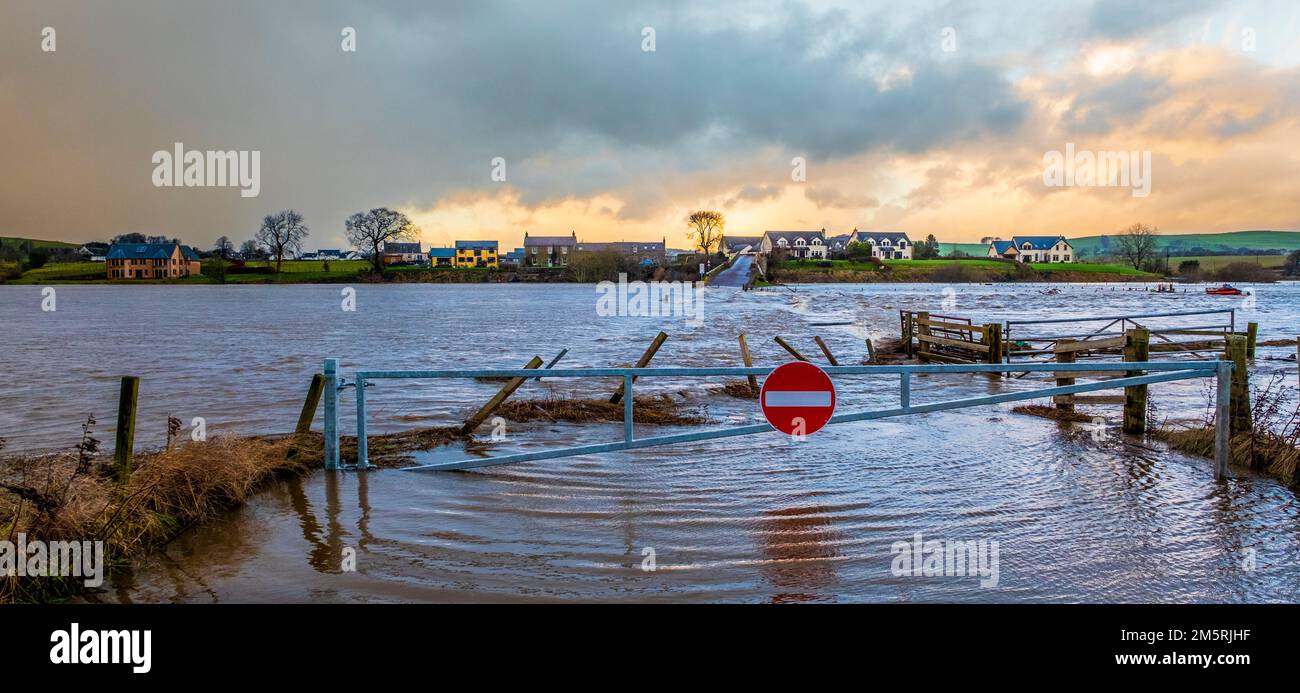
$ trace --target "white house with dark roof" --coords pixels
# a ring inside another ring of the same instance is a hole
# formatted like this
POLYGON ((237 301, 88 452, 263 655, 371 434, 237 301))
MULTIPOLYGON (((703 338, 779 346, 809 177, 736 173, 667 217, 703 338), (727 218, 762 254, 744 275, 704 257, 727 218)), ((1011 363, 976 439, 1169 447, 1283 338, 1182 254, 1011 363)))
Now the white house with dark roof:
POLYGON ((1014 236, 1009 240, 997 239, 990 242, 987 255, 993 258, 1012 259, 1018 262, 1043 263, 1069 263, 1074 261, 1074 252, 1072 247, 1063 235, 1049 236, 1014 236))
POLYGON ((849 242, 855 242, 865 244, 871 248, 871 256, 883 259, 912 259, 912 243, 905 232, 898 232, 861 231, 855 228, 849 236, 849 242))
POLYGON ((723 251, 727 256, 731 256, 741 252, 748 248, 751 253, 756 252, 760 249, 763 237, 761 236, 735 236, 725 233, 720 244, 723 251))
POLYGON ((816 231, 765 231, 763 235, 760 248, 761 252, 769 255, 779 249, 786 250, 791 258, 826 259, 829 255, 824 229, 816 231))

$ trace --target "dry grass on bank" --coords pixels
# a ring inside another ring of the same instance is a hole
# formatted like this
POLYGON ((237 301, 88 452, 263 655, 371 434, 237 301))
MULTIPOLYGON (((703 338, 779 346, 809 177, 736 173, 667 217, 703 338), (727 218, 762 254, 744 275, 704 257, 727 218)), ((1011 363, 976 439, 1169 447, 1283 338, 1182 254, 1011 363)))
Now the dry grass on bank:
POLYGON ((759 396, 759 390, 750 387, 748 380, 729 380, 725 382, 721 391, 728 396, 739 399, 752 400, 757 400, 759 396))
POLYGON ((1054 405, 1042 405, 1033 404, 1029 405, 1020 405, 1013 407, 1012 411, 1019 414, 1035 416, 1052 420, 1082 423, 1091 423, 1097 416, 1081 412, 1057 409, 1054 405))
MULTIPOLYGON (((1293 444, 1267 433, 1249 432, 1238 434, 1231 439, 1229 459, 1231 464, 1267 473, 1289 486, 1300 486, 1300 480, 1296 473, 1300 450, 1293 444)), ((1215 456, 1215 429, 1211 427, 1187 429, 1159 429, 1153 432, 1154 436, 1168 444, 1170 448, 1188 454, 1211 458, 1215 456)))

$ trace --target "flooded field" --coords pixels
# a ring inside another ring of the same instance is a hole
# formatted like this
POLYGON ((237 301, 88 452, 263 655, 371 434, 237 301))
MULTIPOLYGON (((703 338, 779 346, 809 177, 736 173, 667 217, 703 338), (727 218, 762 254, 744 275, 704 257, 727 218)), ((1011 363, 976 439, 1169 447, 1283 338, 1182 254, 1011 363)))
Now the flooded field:
MULTIPOLYGON (((1168 452, 1156 442, 1120 435, 1118 407, 1097 408, 1109 423, 1104 430, 1022 416, 1002 405, 830 427, 802 443, 769 434, 459 472, 323 474, 277 485, 223 520, 190 532, 99 597, 125 601, 486 601, 511 600, 716 601, 1300 601, 1300 509, 1295 494, 1269 479, 1248 477, 1215 483, 1209 461, 1168 452), (922 540, 997 542, 997 585, 982 587, 980 576, 895 575, 892 545, 922 540), (355 554, 355 571, 342 570, 344 556, 355 554)), ((987 320, 1236 308, 1238 324, 1260 322, 1260 340, 1294 338, 1300 322, 1300 285, 1260 285, 1251 299, 1146 292, 1128 285, 985 285, 805 285, 751 292, 717 288, 708 294, 703 326, 675 318, 597 318, 591 285, 358 285, 356 312, 343 311, 339 286, 227 287, 58 287, 58 311, 42 312, 40 287, 0 287, 0 313, 11 371, 0 388, 0 434, 14 451, 71 446, 88 412, 110 430, 120 375, 142 377, 137 446, 159 446, 165 441, 167 416, 205 419, 209 434, 283 432, 293 427, 308 381, 326 357, 337 357, 345 377, 357 369, 520 367, 535 354, 547 360, 566 347, 565 366, 630 365, 660 328, 670 334, 654 366, 741 365, 735 335, 745 332, 757 366, 774 366, 789 359, 771 338, 779 334, 812 356, 819 333, 844 365, 863 362, 866 339, 896 339, 899 309, 936 311, 987 320), (850 325, 814 327, 810 323, 845 321, 850 325)), ((456 423, 493 394, 497 384, 445 380, 379 383, 367 392, 371 432, 456 423)), ((762 421, 756 403, 724 396, 718 380, 639 380, 636 392, 662 393, 724 425, 762 421)), ((545 423, 511 425, 494 453, 617 440, 622 425, 545 423)), ((951 375, 914 378, 913 403, 1044 386, 1042 380, 951 375)), ((1206 382, 1153 385, 1150 396, 1161 418, 1195 421, 1205 411, 1206 382)), ((897 378, 837 378, 840 413, 896 403, 897 378)), ((528 383, 515 397, 596 396, 614 391, 614 382, 554 379, 528 383)), ((1259 382, 1278 372, 1296 376, 1292 348, 1260 347, 1252 376, 1259 382)), ((355 430, 350 394, 340 410, 344 434, 355 430)), ((420 461, 461 458, 464 450, 424 453, 420 461)), ((640 436, 684 429, 638 426, 640 436)))

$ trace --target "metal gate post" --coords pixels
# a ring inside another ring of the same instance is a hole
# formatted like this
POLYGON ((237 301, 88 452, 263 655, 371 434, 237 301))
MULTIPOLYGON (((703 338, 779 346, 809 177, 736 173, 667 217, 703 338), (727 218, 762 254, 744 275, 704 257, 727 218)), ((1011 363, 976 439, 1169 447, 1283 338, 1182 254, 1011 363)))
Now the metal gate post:
POLYGON ((324 464, 326 470, 333 471, 339 469, 339 440, 337 394, 338 390, 337 365, 337 359, 327 358, 324 365, 325 384, 324 389, 324 464))
POLYGON ((1231 436, 1230 429, 1230 398, 1231 376, 1233 364, 1230 360, 1218 363, 1217 372, 1215 451, 1215 479, 1222 479, 1227 475, 1231 436))
POLYGON ((366 427, 365 388, 366 382, 364 378, 357 376, 355 385, 356 389, 357 444, 357 469, 362 470, 371 468, 368 459, 368 443, 366 427))
POLYGON ((624 375, 624 424, 625 442, 630 444, 634 437, 633 418, 634 397, 633 396, 633 385, 635 378, 630 373, 624 375))

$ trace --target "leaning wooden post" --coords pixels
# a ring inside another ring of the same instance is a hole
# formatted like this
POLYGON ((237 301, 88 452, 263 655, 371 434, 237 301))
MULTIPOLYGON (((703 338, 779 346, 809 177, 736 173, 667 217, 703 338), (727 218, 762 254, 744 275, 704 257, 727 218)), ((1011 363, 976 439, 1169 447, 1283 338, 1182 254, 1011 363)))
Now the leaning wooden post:
MULTIPOLYGON (((1146 385, 1125 387, 1125 402, 1123 414, 1123 432, 1131 434, 1140 434, 1145 432, 1147 411, 1148 389, 1146 385)), ((1136 328, 1126 332, 1126 344, 1124 352, 1124 360, 1128 362, 1145 362, 1149 360, 1149 330, 1145 328, 1136 328)), ((1134 377, 1141 375, 1142 371, 1127 371, 1125 376, 1134 377)))
MULTIPOLYGON (((667 333, 660 331, 635 365, 636 368, 642 368, 647 367, 651 360, 668 337, 667 333)), ((624 383, 620 383, 619 387, 609 400, 611 404, 618 404, 622 399, 624 391, 624 383)))
MULTIPOLYGON (((1059 339, 1054 348, 1056 363, 1076 363, 1076 352, 1067 348, 1077 341, 1073 339, 1059 339), (1061 347, 1068 347, 1063 351, 1061 347)), ((1074 395, 1058 395, 1054 398, 1056 410, 1064 412, 1075 412, 1074 395)), ((1073 385, 1076 381, 1074 377, 1063 377, 1066 372, 1057 372, 1056 385, 1059 387, 1073 385)))
POLYGON ((774 341, 798 360, 807 362, 810 361, 779 336, 774 337, 774 341))
POLYGON ((1258 322, 1248 322, 1246 337, 1246 356, 1250 359, 1254 359, 1256 355, 1256 350, 1258 327, 1258 322))
MULTIPOLYGON (((518 376, 510 379, 491 400, 486 403, 480 410, 466 421, 460 430, 461 434, 467 435, 477 428, 492 412, 524 383, 527 378, 518 376)), ((537 369, 542 365, 543 361, 539 356, 534 356, 524 367, 524 369, 537 369)))
MULTIPOLYGON (((752 367, 752 359, 747 344, 745 335, 741 332, 739 339, 740 350, 745 367, 752 367)), ((751 392, 756 396, 760 390, 756 377, 750 374, 747 378, 751 392)))
POLYGON ((325 376, 321 374, 314 374, 296 426, 292 443, 287 455, 290 460, 296 458, 299 452, 299 448, 304 438, 310 431, 325 385, 325 376))
POLYGON ((874 346, 872 340, 866 337, 865 342, 868 354, 868 363, 876 363, 876 354, 874 346))
POLYGON ((924 338, 930 336, 930 328, 928 324, 929 318, 929 312, 922 311, 915 314, 915 320, 917 336, 917 340, 916 357, 923 361, 929 361, 928 357, 930 349, 930 344, 924 338))
POLYGON ((825 343, 820 336, 814 336, 814 341, 820 348, 831 366, 839 366, 839 364, 825 343))
POLYGON ((136 415, 138 400, 139 378, 135 376, 124 376, 121 380, 114 454, 114 470, 119 483, 126 484, 129 480, 132 465, 136 415))
POLYGON ((1252 410, 1249 398, 1249 378, 1246 355, 1247 351, 1246 338, 1239 335, 1229 337, 1226 359, 1233 362, 1230 393, 1230 430, 1232 435, 1251 431, 1253 427, 1252 410))

